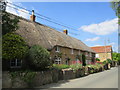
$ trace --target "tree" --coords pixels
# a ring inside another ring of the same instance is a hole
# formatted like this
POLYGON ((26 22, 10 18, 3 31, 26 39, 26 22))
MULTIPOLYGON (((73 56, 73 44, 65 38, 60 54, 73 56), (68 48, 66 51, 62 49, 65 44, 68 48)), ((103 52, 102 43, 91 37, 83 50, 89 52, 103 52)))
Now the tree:
POLYGON ((30 63, 30 65, 35 66, 33 67, 38 68, 42 70, 46 68, 48 66, 50 66, 50 61, 49 56, 50 58, 50 53, 44 48, 42 48, 42 47, 38 45, 36 45, 32 46, 29 50, 28 55, 28 59, 30 63))
POLYGON ((86 57, 83 53, 82 56, 83 66, 86 66, 86 57))
POLYGON ((4 34, 12 32, 18 29, 18 25, 19 19, 18 17, 15 17, 4 11, 3 11, 1 15, 2 15, 2 35, 6 35, 4 34))
POLYGON ((120 53, 113 53, 112 56, 113 56, 113 60, 118 61, 120 61, 120 53))
POLYGON ((27 50, 28 52, 28 47, 26 43, 21 36, 17 35, 13 33, 8 33, 4 35, 2 39, 2 58, 8 60, 12 60, 18 58, 16 59, 21 59, 25 57, 27 50))
POLYGON ((114 0, 111 2, 111 6, 114 11, 115 11, 116 15, 116 17, 117 15, 119 19, 118 24, 120 24, 120 0, 114 0))
POLYGON ((6 9, 6 2, 2 1, 0 1, 0 8, 1 6, 0 10, 2 11, 5 11, 6 9))

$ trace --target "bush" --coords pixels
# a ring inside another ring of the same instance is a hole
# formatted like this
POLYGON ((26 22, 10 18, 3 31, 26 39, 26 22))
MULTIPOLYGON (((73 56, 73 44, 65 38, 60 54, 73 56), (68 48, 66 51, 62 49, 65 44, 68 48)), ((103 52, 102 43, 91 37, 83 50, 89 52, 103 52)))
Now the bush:
POLYGON ((108 64, 109 63, 112 63, 112 60, 111 59, 107 59, 108 64))
POLYGON ((62 69, 70 68, 69 67, 69 65, 61 64, 53 64, 53 68, 61 70, 62 69))
POLYGON ((42 70, 49 66, 50 66, 50 59, 49 58, 50 54, 46 49, 41 47, 42 46, 36 45, 32 46, 29 50, 28 55, 29 62, 30 60, 30 65, 35 66, 33 67, 38 68, 42 70))
POLYGON ((82 68, 82 64, 73 64, 69 66, 71 67, 70 68, 74 69, 72 70, 77 70, 81 68, 82 68))
POLYGON ((100 59, 98 58, 96 58, 96 61, 100 61, 100 59))
POLYGON ((87 65, 88 68, 89 66, 89 72, 91 73, 100 71, 100 69, 104 66, 101 64, 97 63, 94 65, 87 65))
POLYGON ((13 19, 13 16, 6 12, 2 12, 1 17, 2 15, 2 35, 6 35, 4 34, 12 32, 18 29, 19 27, 18 26, 19 18, 18 17, 14 17, 13 19))
POLYGON ((83 53, 82 58, 83 62, 83 66, 86 66, 86 57, 83 53))
POLYGON ((13 33, 8 33, 4 35, 2 41, 2 58, 8 60, 17 59, 15 58, 20 59, 24 58, 28 50, 28 46, 27 45, 21 36, 17 35, 13 33))

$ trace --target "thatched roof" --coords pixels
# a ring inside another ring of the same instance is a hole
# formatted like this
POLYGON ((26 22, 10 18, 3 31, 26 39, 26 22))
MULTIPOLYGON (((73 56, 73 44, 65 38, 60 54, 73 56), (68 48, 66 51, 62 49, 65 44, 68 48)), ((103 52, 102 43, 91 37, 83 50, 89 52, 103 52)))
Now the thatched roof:
POLYGON ((77 49, 85 51, 93 52, 95 53, 94 51, 82 42, 79 40, 75 38, 69 36, 62 32, 60 32, 47 26, 43 25, 39 23, 33 22, 32 21, 21 18, 20 17, 19 28, 16 32, 17 33, 23 37, 24 37, 25 41, 27 42, 29 46, 36 45, 41 45, 43 47, 49 49, 47 50, 51 50, 55 45, 56 47, 56 45, 70 48, 77 49))

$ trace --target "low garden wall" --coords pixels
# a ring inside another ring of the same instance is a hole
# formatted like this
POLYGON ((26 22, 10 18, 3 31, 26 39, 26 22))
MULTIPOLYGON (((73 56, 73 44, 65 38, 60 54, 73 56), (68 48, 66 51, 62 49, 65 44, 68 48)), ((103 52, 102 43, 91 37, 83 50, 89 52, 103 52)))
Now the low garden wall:
POLYGON ((21 73, 17 73, 20 71, 18 71, 12 73, 8 71, 3 71, 2 74, 3 78, 2 76, 2 88, 29 88, 36 87, 47 84, 51 83, 55 83, 59 81, 60 80, 67 80, 81 77, 87 75, 98 72, 102 72, 101 71, 109 69, 109 65, 108 64, 104 65, 104 66, 97 69, 96 68, 88 67, 84 67, 80 69, 76 70, 73 70, 69 68, 70 69, 65 69, 59 70, 55 69, 46 71, 34 72, 33 71, 29 72, 24 72, 22 71, 21 73))
POLYGON ((74 71, 71 69, 65 69, 61 70, 53 70, 47 71, 35 72, 31 72, 34 73, 35 76, 32 78, 29 77, 32 76, 30 77, 34 76, 31 74, 27 77, 25 77, 25 74, 27 73, 23 72, 19 74, 19 75, 15 73, 13 73, 17 75, 15 76, 16 75, 11 76, 13 75, 8 71, 3 71, 3 77, 2 81, 3 81, 2 87, 5 88, 25 88, 36 87, 47 84, 57 82, 60 80, 67 80, 77 78, 85 75, 85 69, 80 69, 76 71, 74 71), (19 76, 20 75, 22 76, 19 76))

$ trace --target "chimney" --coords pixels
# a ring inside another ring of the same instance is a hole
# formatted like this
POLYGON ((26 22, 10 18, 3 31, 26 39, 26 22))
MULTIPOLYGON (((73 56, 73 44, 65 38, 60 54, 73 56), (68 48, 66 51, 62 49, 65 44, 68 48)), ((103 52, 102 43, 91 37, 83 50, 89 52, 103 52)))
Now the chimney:
POLYGON ((35 18, 36 16, 34 14, 34 10, 32 10, 32 15, 30 16, 30 20, 34 22, 35 22, 35 18))
POLYGON ((68 33, 68 30, 64 29, 66 30, 63 30, 63 34, 64 32, 67 36, 68 33))

